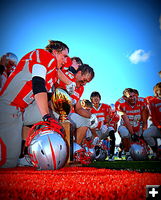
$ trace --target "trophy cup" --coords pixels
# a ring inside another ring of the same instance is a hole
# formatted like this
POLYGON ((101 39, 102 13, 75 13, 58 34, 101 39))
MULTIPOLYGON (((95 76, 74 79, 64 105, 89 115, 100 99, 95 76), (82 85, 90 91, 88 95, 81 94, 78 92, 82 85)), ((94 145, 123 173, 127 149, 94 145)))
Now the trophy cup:
POLYGON ((60 88, 57 88, 54 93, 52 97, 52 104, 55 111, 57 113, 60 115, 59 120, 61 122, 63 122, 67 120, 67 116, 71 110, 72 108, 72 101, 71 97, 67 94, 67 92, 60 88))
POLYGON ((72 101, 71 97, 67 94, 67 92, 60 88, 57 88, 54 93, 52 97, 52 106, 54 111, 60 115, 59 120, 62 125, 64 128, 66 134, 65 135, 65 136, 69 149, 68 153, 69 151, 68 157, 67 164, 70 164, 72 162, 73 158, 73 136, 71 130, 71 124, 69 120, 67 120, 67 116, 71 110, 72 108, 72 101))

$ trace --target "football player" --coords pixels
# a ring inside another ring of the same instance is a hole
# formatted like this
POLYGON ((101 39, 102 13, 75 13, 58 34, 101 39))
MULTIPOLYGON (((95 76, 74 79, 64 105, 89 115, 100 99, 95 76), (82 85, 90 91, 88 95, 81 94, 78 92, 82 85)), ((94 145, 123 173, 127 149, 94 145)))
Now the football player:
POLYGON ((74 107, 73 111, 68 115, 69 120, 76 125, 76 141, 78 144, 82 144, 83 139, 85 136, 87 130, 91 124, 90 118, 92 117, 91 113, 90 111, 85 109, 82 107, 80 99, 84 91, 84 86, 91 81, 94 77, 94 72, 93 68, 86 64, 80 65, 75 75, 74 76, 76 84, 76 88, 75 89, 74 94, 73 94, 69 96, 73 99, 72 100, 74 107))
POLYGON ((83 64, 82 60, 78 57, 73 57, 71 58, 72 62, 71 66, 69 67, 69 71, 70 71, 74 74, 76 74, 77 70, 78 70, 79 66, 83 65, 83 64))
POLYGON ((93 136, 97 138, 98 136, 100 140, 105 139, 109 136, 110 138, 110 152, 109 161, 112 161, 114 157, 115 143, 115 130, 113 126, 112 127, 112 122, 111 117, 112 113, 110 105, 102 103, 101 102, 101 96, 99 92, 95 91, 91 93, 90 97, 93 107, 92 105, 91 113, 96 115, 96 116, 98 120, 98 125, 95 129, 91 129, 93 136))
MULTIPOLYGON (((81 104, 81 97, 84 91, 84 86, 91 81, 94 77, 94 72, 93 68, 86 64, 82 64, 84 65, 80 65, 75 74, 68 70, 64 72, 67 77, 73 82, 73 80, 76 84, 75 90, 73 94, 69 96, 72 98, 73 110, 69 113, 68 118, 72 124, 76 127, 76 142, 81 145, 84 138, 87 130, 91 124, 91 120, 90 119, 92 116, 90 111, 83 108, 81 104)), ((58 86, 59 87, 63 89, 65 89, 65 84, 61 81, 59 81, 58 86)))
POLYGON ((18 62, 18 59, 16 55, 10 52, 7 53, 1 57, 0 62, 0 90, 1 90, 5 83, 8 77, 15 68, 18 62))
POLYGON ((153 158, 151 159, 156 159, 156 160, 160 159, 159 154, 157 142, 157 138, 161 138, 161 82, 160 82, 156 84, 153 89, 154 93, 154 96, 148 97, 148 105, 149 111, 151 118, 152 123, 149 128, 144 131, 143 136, 146 141, 149 145, 153 151, 153 158))
POLYGON ((65 82, 68 86, 72 83, 64 74, 60 69, 66 61, 69 51, 69 49, 67 45, 60 41, 55 41, 51 40, 45 49, 37 49, 30 52, 23 56, 13 72, 8 78, 5 84, 0 93, 0 132, 1 138, 0 143, 1 151, 1 167, 16 167, 21 148, 21 137, 22 127, 25 125, 32 125, 43 119, 45 121, 53 121, 49 112, 47 92, 51 92, 53 84, 57 81, 58 78, 65 82))
POLYGON ((126 88, 123 92, 123 94, 124 98, 119 99, 116 103, 116 109, 119 113, 121 116, 121 120, 120 125, 118 129, 119 134, 120 134, 123 146, 126 153, 126 158, 127 160, 131 160, 129 150, 131 142, 131 137, 133 140, 133 141, 137 140, 142 134, 142 130, 145 129, 146 129, 147 123, 147 119, 143 111, 144 109, 144 104, 143 106, 142 102, 138 101, 135 93, 133 89, 131 88, 126 88), (140 123, 142 119, 142 126, 140 123))
POLYGON ((117 112, 115 108, 115 105, 113 104, 109 105, 111 106, 111 114, 109 122, 109 125, 114 128, 115 133, 116 132, 118 127, 118 123, 120 119, 120 117, 117 112))
MULTIPOLYGON (((146 119, 145 121, 147 121, 149 117, 149 113, 147 105, 147 101, 146 98, 142 97, 139 96, 139 94, 138 90, 134 89, 133 90, 136 95, 137 99, 137 102, 138 100, 141 104, 142 103, 144 110, 143 108, 144 115, 146 119)), ((144 126, 144 130, 147 129, 148 125, 149 124, 145 125, 144 126)), ((143 122, 142 121, 141 119, 141 126, 143 122)))

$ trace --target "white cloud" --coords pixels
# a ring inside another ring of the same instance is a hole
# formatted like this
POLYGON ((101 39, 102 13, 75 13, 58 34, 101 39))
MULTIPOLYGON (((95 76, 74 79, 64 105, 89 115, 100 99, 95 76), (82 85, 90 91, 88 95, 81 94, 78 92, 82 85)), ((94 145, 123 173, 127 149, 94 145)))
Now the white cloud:
POLYGON ((136 50, 129 56, 129 58, 130 62, 134 64, 138 64, 140 62, 145 62, 149 59, 150 55, 150 52, 146 53, 144 50, 140 49, 136 50))
POLYGON ((161 15, 159 19, 160 27, 160 31, 161 29, 161 15))

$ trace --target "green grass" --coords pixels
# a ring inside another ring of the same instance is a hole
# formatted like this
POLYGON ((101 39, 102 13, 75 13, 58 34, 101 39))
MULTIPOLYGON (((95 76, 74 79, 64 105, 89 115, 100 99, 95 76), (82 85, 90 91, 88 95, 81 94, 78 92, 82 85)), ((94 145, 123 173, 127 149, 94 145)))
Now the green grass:
POLYGON ((124 161, 126 160, 119 161, 121 160, 117 161, 118 160, 112 161, 111 162, 106 160, 104 161, 95 161, 88 165, 86 166, 89 167, 104 168, 108 169, 123 170, 128 170, 142 172, 146 172, 161 173, 161 161, 124 161))

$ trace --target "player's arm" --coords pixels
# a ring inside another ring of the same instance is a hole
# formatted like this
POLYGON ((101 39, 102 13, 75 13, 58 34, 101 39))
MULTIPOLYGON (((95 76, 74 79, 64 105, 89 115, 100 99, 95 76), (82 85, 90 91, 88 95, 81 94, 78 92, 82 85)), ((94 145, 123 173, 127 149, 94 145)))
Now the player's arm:
POLYGON ((154 125, 160 129, 161 127, 161 126, 157 117, 159 116, 156 115, 157 111, 155 108, 155 105, 153 104, 150 105, 151 113, 151 118, 154 125))
POLYGON ((111 119, 110 115, 106 115, 105 118, 105 125, 109 126, 111 119))
POLYGON ((128 116, 124 113, 120 113, 122 118, 124 121, 126 127, 129 131, 129 132, 132 136, 134 133, 133 129, 130 123, 128 116))
POLYGON ((68 92, 70 95, 74 93, 75 87, 76 86, 75 82, 70 80, 61 70, 62 69, 58 69, 58 77, 60 81, 64 83, 65 87, 65 88, 68 92))
POLYGON ((77 102, 74 107, 75 112, 83 117, 88 118, 92 117, 91 116, 91 113, 87 110, 81 107, 83 106, 81 105, 80 101, 77 101, 77 102))
POLYGON ((34 64, 32 70, 32 86, 33 92, 35 99, 36 102, 42 116, 49 114, 48 102, 47 91, 45 86, 46 70, 45 66, 38 64, 34 64))
POLYGON ((143 130, 146 130, 148 126, 147 119, 148 121, 149 114, 148 109, 145 107, 141 113, 141 117, 143 122, 143 128, 142 126, 143 130))
POLYGON ((67 85, 71 84, 73 82, 60 70, 62 69, 58 69, 58 78, 67 85))

